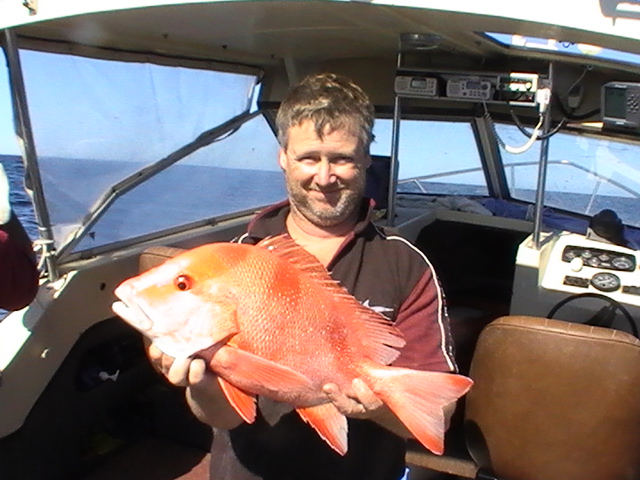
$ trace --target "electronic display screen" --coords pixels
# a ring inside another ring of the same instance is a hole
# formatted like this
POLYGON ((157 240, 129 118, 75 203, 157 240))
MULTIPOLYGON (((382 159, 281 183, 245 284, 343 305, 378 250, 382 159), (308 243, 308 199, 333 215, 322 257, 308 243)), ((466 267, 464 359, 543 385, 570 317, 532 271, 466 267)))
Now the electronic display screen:
POLYGON ((612 118, 626 120, 626 103, 627 95, 626 88, 613 86, 604 86, 604 118, 612 118))

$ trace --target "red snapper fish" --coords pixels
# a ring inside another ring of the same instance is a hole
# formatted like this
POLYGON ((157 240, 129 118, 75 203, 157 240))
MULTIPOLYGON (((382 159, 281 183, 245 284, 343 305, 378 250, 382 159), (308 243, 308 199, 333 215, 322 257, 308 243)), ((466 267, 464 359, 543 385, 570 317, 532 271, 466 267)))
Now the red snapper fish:
POLYGON ((347 450, 347 420, 328 399, 322 389, 325 384, 334 383, 343 391, 350 392, 353 379, 360 378, 394 413, 423 445, 435 453, 442 454, 445 428, 443 407, 465 394, 473 383, 469 378, 454 374, 414 370, 389 366, 405 343, 400 333, 388 319, 361 304, 332 278, 318 260, 284 234, 264 240, 254 246, 230 243, 213 243, 187 251, 136 277, 124 281, 114 292, 120 301, 113 304, 114 312, 151 339, 164 353, 176 358, 198 356, 205 359, 217 378, 229 402, 246 422, 252 423, 256 416, 256 395, 291 404, 331 447, 344 456, 347 450))

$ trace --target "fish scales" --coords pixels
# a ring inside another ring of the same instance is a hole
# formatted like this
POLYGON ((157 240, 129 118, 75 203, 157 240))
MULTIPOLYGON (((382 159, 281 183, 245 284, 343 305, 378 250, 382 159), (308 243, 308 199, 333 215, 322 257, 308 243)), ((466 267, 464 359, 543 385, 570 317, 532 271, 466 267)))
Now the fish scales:
POLYGON ((256 414, 256 395, 291 404, 328 444, 341 455, 348 450, 346 419, 327 398, 322 389, 326 383, 336 383, 343 391, 350 392, 353 378, 361 378, 398 417, 419 441, 435 453, 442 453, 445 426, 443 408, 467 392, 473 381, 463 376, 438 372, 428 372, 388 366, 397 356, 404 343, 400 333, 385 317, 363 306, 333 279, 317 260, 285 235, 264 240, 255 246, 225 243, 209 244, 183 253, 155 268, 122 283, 114 292, 120 300, 112 306, 115 312, 151 339, 166 354, 176 357, 200 356, 206 360, 231 404, 245 421, 254 422, 256 414))
POLYGON ((347 354, 349 338, 345 323, 327 307, 332 301, 330 294, 308 279, 298 271, 281 268, 282 259, 273 255, 265 255, 265 250, 256 250, 253 255, 249 254, 244 262, 235 269, 237 276, 228 283, 245 295, 249 294, 247 301, 238 306, 238 320, 241 332, 228 343, 291 367, 315 380, 319 387, 331 379, 326 373, 334 370, 321 366, 330 363, 338 363, 347 354), (259 272, 260 282, 254 282, 255 272, 259 272), (247 285, 252 285, 251 289, 247 292, 247 285))

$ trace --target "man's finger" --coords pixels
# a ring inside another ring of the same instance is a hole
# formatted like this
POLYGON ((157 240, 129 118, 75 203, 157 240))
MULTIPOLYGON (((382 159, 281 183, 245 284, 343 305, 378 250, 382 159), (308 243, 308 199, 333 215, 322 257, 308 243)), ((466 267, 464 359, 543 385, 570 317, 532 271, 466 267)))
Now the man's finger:
POLYGON ((166 374, 168 380, 173 384, 179 386, 189 386, 189 374, 190 366, 193 360, 194 359, 188 358, 175 358, 172 363, 166 374))
POLYGON ((323 386, 323 390, 329 399, 343 415, 357 418, 361 415, 366 412, 366 408, 355 399, 351 398, 342 392, 340 390, 336 384, 327 384, 323 386))
POLYGON ((207 367, 206 362, 202 359, 197 358, 191 361, 188 374, 188 379, 189 385, 195 385, 201 383, 205 378, 207 371, 207 367))
POLYGON ((368 386, 363 380, 357 378, 353 380, 352 385, 355 392, 360 403, 368 410, 375 410, 381 407, 383 403, 368 386))

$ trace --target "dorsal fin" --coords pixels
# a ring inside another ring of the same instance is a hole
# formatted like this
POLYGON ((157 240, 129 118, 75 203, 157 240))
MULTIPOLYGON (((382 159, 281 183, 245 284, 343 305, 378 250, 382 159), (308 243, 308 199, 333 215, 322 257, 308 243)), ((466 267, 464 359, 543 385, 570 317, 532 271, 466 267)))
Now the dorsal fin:
POLYGON ((259 242, 256 246, 268 250, 278 257, 286 259, 298 269, 312 276, 316 281, 330 281, 336 283, 330 276, 324 266, 319 262, 317 258, 308 252, 298 244, 287 234, 283 234, 275 237, 269 237, 259 242))
POLYGON ((311 254, 298 244, 288 235, 284 234, 276 237, 270 237, 259 242, 256 246, 267 250, 281 258, 285 259, 300 271, 306 274, 330 293, 336 302, 355 312, 353 321, 355 333, 365 348, 364 355, 371 360, 387 365, 397 358, 399 354, 398 348, 402 348, 406 344, 400 333, 387 318, 368 308, 363 306, 351 295, 337 281, 333 280, 323 265, 311 254))

